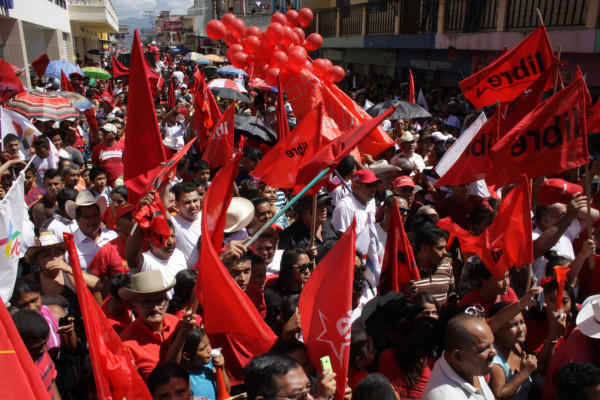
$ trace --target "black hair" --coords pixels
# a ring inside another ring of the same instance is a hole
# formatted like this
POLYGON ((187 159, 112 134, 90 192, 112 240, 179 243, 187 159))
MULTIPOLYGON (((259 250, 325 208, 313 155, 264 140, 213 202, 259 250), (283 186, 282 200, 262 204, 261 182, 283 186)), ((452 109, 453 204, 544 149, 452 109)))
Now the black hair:
POLYGON ((494 212, 491 209, 483 207, 479 207, 474 210, 469 217, 471 225, 474 225, 482 223, 485 220, 489 218, 494 216, 494 212))
POLYGON ((243 181, 240 185, 239 192, 240 197, 243 197, 249 200, 256 198, 260 195, 260 189, 257 183, 252 179, 248 179, 243 181))
POLYGON ((427 365, 426 357, 432 354, 433 348, 436 341, 438 332, 436 319, 425 317, 406 321, 400 328, 399 340, 395 343, 394 348, 395 357, 402 366, 409 387, 414 388, 418 385, 424 370, 427 365))
POLYGON ((57 177, 61 178, 62 181, 62 176, 58 168, 51 168, 47 170, 46 169, 44 176, 44 181, 45 183, 46 179, 53 179, 57 177))
POLYGON ((60 129, 53 129, 46 133, 45 132, 45 136, 49 139, 50 139, 58 135, 61 136, 61 140, 62 140, 61 131, 60 129))
POLYGON ((205 336, 205 331, 196 325, 192 330, 187 333, 182 349, 182 353, 186 353, 189 354, 191 359, 193 359, 198 349, 199 344, 201 343, 205 336))
POLYGON ((430 226, 432 227, 436 226, 434 221, 430 215, 425 213, 416 213, 413 217, 411 225, 411 231, 414 232, 425 229, 430 226))
POLYGON ((447 232, 438 227, 434 225, 427 225, 419 229, 415 233, 414 243, 415 245, 414 250, 415 254, 421 251, 422 244, 433 245, 439 243, 443 239, 447 240, 448 236, 447 232))
POLYGON ((92 181, 96 179, 99 175, 103 175, 107 176, 106 171, 103 169, 99 167, 93 167, 90 169, 89 176, 90 181, 92 181))
POLYGON ((294 295, 290 295, 284 298, 282 305, 281 310, 282 319, 286 322, 292 317, 298 308, 300 295, 295 293, 294 295))
POLYGON ((253 267, 257 265, 265 264, 264 260, 259 256, 254 254, 253 254, 251 258, 251 266, 253 267))
POLYGON ((268 199, 264 197, 256 197, 252 199, 251 200, 251 201, 255 208, 260 205, 266 203, 270 203, 268 199))
POLYGON ((174 292, 167 309, 167 313, 174 314, 181 309, 183 305, 193 294, 197 279, 198 274, 197 270, 187 269, 179 271, 176 275, 176 283, 174 287, 174 292))
POLYGON ((435 298, 434 296, 429 293, 423 292, 419 292, 415 297, 413 301, 417 309, 416 312, 417 314, 423 311, 425 303, 426 304, 431 304, 435 305, 438 312, 439 313, 440 308, 439 304, 435 298))
POLYGON ((364 359, 369 353, 370 342, 370 338, 368 334, 365 330, 361 329, 353 328, 351 331, 349 364, 358 369, 358 359, 364 359))
POLYGON ((125 287, 130 287, 131 283, 131 272, 124 273, 126 274, 120 273, 114 273, 110 279, 109 286, 109 290, 111 295, 118 300, 122 300, 118 293, 119 289, 125 287))
POLYGON ((197 190, 198 190, 202 189, 206 191, 208 188, 208 183, 205 181, 197 178, 193 178, 195 179, 192 179, 192 183, 196 186, 197 190))
POLYGON ((49 333, 49 325, 41 314, 33 310, 23 309, 25 310, 20 310, 12 314, 13 321, 21 337, 24 341, 29 340, 41 340, 48 337, 49 333))
POLYGON ((556 251, 550 250, 543 255, 547 260, 545 274, 547 276, 556 277, 554 267, 557 266, 568 266, 573 260, 569 258, 564 256, 559 255, 556 251))
POLYGON ((248 157, 249 158, 253 161, 259 161, 262 159, 263 155, 261 151, 256 147, 249 147, 244 150, 243 155, 244 157, 248 157))
POLYGON ((227 267, 230 267, 235 265, 239 265, 241 263, 250 262, 250 264, 253 256, 254 258, 254 252, 250 249, 248 249, 239 259, 235 259, 224 265, 227 267))
POLYGON ((293 267, 296 263, 297 259, 303 254, 308 256, 310 259, 310 255, 305 248, 295 247, 297 248, 286 249, 282 254, 280 265, 280 270, 278 278, 276 284, 277 286, 286 287, 289 283, 290 278, 292 277, 293 267))
POLYGON ((291 353, 296 352, 294 351, 302 350, 306 351, 306 345, 302 342, 294 338, 279 338, 272 347, 269 351, 269 353, 279 354, 287 356, 291 353))
POLYGON ((15 141, 19 141, 19 137, 12 133, 9 133, 5 135, 3 139, 3 144, 5 147, 9 144, 8 143, 15 141))
POLYGON ((446 146, 440 145, 434 145, 432 152, 435 152, 438 160, 440 160, 445 154, 448 149, 446 146))
POLYGON ((128 200, 128 190, 127 186, 121 185, 117 186, 115 186, 115 187, 111 192, 111 198, 113 194, 116 194, 122 197, 125 201, 126 203, 128 200))
POLYGON ((244 368, 245 384, 245 388, 248 400, 255 400, 259 395, 267 399, 274 399, 277 395, 279 388, 277 383, 277 379, 286 376, 292 369, 301 368, 297 361, 289 357, 278 354, 271 353, 267 353, 253 358, 249 364, 244 368))
POLYGON ((208 162, 205 160, 199 159, 201 160, 197 160, 192 163, 190 168, 192 172, 197 172, 203 170, 210 170, 210 166, 208 162))
MULTIPOLYGON (((353 286, 352 292, 357 293, 363 293, 366 287, 367 283, 365 275, 367 268, 366 264, 362 264, 354 267, 353 286)), ((362 256, 358 256, 361 258, 362 260, 362 256)))
POLYGON ((586 400, 591 400, 585 392, 585 388, 594 387, 600 385, 600 368, 590 363, 580 362, 572 362, 561 368, 557 375, 555 383, 556 393, 558 400, 569 400, 573 399, 586 400))
POLYGON ((186 155, 184 155, 177 164, 177 168, 176 166, 178 172, 182 172, 186 170, 188 167, 190 163, 190 160, 188 156, 186 155))
POLYGON ((153 369, 148 378, 147 383, 148 389, 153 396, 154 392, 158 387, 167 383, 173 378, 179 378, 184 380, 189 386, 189 374, 183 366, 174 362, 164 362, 166 363, 159 364, 153 369))
POLYGON ((15 284, 12 295, 9 301, 13 306, 24 294, 29 293, 35 292, 40 293, 40 287, 38 283, 30 279, 21 277, 16 279, 15 284))
POLYGON ((189 193, 196 192, 197 194, 197 187, 191 182, 181 182, 174 185, 171 190, 174 193, 176 201, 179 201, 181 194, 185 193, 189 193))
POLYGON ((75 201, 77 196, 79 192, 76 189, 65 187, 59 191, 56 198, 58 208, 61 210, 65 210, 65 205, 68 200, 75 201))
POLYGON ((489 318, 491 318, 499 312, 499 311, 507 306, 511 305, 513 303, 507 302, 497 302, 499 303, 495 303, 491 308, 489 314, 489 318))
POLYGON ((33 144, 34 147, 39 147, 39 146, 47 148, 50 148, 50 143, 49 139, 45 136, 44 135, 40 135, 34 139, 33 144))
POLYGON ((473 276, 476 281, 478 288, 481 284, 481 279, 486 281, 490 279, 493 275, 489 270, 483 263, 479 256, 475 256, 471 259, 471 263, 474 267, 473 276))
POLYGON ((356 162, 355 158, 351 155, 346 155, 341 161, 338 165, 336 169, 339 174, 343 177, 349 175, 353 170, 356 164, 356 162))
POLYGON ((379 373, 371 373, 360 381, 356 386, 352 392, 352 398, 355 400, 396 400, 396 394, 387 377, 379 373))

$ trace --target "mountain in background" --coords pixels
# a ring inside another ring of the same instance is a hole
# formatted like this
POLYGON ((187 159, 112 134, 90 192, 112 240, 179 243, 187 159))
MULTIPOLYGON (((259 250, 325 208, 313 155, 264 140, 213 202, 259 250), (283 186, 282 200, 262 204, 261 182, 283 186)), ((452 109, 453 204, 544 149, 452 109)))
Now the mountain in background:
POLYGON ((135 29, 139 30, 142 37, 146 36, 142 33, 142 30, 151 30, 152 26, 148 17, 129 17, 125 18, 119 18, 119 26, 125 26, 123 25, 129 26, 129 34, 125 36, 123 43, 125 46, 130 47, 133 41, 133 36, 135 29))

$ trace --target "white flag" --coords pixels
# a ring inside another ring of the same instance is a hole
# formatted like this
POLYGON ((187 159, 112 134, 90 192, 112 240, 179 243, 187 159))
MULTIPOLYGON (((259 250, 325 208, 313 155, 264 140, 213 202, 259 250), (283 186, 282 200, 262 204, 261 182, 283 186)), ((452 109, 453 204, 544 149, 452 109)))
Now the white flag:
POLYGON ((419 88, 419 92, 417 100, 417 104, 427 110, 429 110, 428 105, 426 101, 425 97, 421 88, 419 88))
POLYGON ((41 134, 37 129, 27 118, 16 112, 4 108, 0 108, 0 128, 2 139, 9 133, 15 134, 19 139, 21 144, 19 149, 27 156, 28 154, 27 150, 32 144, 34 139, 41 134))
POLYGON ((474 137, 485 123, 487 119, 483 111, 480 115, 448 150, 440 160, 436 166, 435 169, 437 173, 441 178, 454 164, 463 153, 474 137))
POLYGON ((18 178, 14 181, 10 189, 2 201, 0 201, 0 296, 6 305, 12 295, 16 278, 19 259, 22 255, 22 245, 23 219, 25 219, 23 202, 24 196, 24 171, 21 171, 18 178))

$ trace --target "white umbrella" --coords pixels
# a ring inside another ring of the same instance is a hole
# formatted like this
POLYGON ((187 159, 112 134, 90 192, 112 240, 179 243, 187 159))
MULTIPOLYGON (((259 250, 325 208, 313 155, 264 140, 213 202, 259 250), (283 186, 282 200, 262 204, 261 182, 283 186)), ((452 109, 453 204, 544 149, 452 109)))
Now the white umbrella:
POLYGON ((218 88, 227 88, 235 90, 240 92, 241 93, 247 93, 247 90, 240 84, 239 83, 229 79, 214 79, 209 82, 207 86, 209 89, 218 88))

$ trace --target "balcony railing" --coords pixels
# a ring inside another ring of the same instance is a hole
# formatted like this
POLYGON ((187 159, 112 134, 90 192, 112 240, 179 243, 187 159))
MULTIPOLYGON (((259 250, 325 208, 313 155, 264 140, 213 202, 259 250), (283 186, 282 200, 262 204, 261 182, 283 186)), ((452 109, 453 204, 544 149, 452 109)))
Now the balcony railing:
POLYGON ((492 30, 496 30, 497 26, 497 16, 498 0, 490 0, 486 1, 476 0, 471 1, 467 0, 446 0, 445 6, 444 25, 445 31, 450 32, 455 31, 470 32, 492 30))
POLYGON ((533 28, 539 26, 539 18, 536 11, 539 8, 546 26, 550 27, 585 26, 589 0, 508 0, 507 21, 507 29, 533 28))

